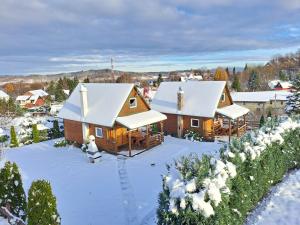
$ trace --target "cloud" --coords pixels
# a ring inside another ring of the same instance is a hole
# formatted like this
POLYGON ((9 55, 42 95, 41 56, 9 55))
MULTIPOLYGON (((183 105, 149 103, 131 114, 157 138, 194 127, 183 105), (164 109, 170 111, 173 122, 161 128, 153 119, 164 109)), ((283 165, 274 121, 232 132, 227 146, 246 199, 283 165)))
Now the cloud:
MULTIPOLYGON (((150 1, 132 0, 88 0, 84 1, 78 0, 69 1, 51 0, 47 1, 37 0, 2 0, 0 8, 0 61, 0 73, 26 73, 30 71, 44 70, 67 69, 68 65, 73 68, 75 64, 88 64, 90 69, 98 65, 105 67, 111 56, 118 58, 126 57, 125 63, 132 63, 137 59, 142 65, 146 60, 161 59, 161 56, 176 57, 192 55, 205 55, 209 57, 217 52, 226 52, 230 56, 231 52, 246 51, 260 49, 271 49, 286 48, 300 45, 299 23, 300 19, 300 4, 298 0, 277 0, 271 1, 249 0, 154 0, 150 1)), ((151 66, 147 65, 147 69, 151 70, 151 66)))

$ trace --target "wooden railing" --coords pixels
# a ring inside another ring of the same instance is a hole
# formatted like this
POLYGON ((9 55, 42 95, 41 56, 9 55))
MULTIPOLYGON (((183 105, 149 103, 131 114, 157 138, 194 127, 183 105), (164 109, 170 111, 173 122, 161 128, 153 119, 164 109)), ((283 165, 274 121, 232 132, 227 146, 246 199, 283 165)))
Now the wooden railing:
POLYGON ((237 135, 238 137, 243 135, 246 131, 247 127, 247 124, 245 124, 243 125, 237 129, 237 135))
POLYGON ((149 135, 146 141, 146 147, 147 149, 151 148, 160 144, 164 141, 164 136, 163 132, 159 132, 159 133, 153 135, 149 135))

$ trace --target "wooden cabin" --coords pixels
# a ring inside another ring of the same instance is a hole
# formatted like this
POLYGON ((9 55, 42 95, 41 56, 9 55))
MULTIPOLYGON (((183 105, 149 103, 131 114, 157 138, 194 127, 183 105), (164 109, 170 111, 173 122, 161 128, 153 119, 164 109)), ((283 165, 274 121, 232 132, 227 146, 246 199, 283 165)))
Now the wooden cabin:
POLYGON ((159 87, 156 94, 153 99, 151 105, 152 108, 166 115, 167 119, 164 124, 164 130, 166 134, 168 134, 179 137, 183 137, 188 131, 195 131, 206 140, 214 140, 216 135, 231 135, 236 134, 239 136, 243 134, 246 130, 246 125, 245 116, 248 112, 248 109, 233 103, 226 81, 188 81, 186 82, 162 82, 159 87))
POLYGON ((156 110, 152 110, 133 84, 98 83, 96 84, 88 83, 90 84, 79 84, 75 89, 60 111, 58 117, 63 118, 64 124, 65 140, 74 141, 80 144, 87 142, 89 136, 94 135, 96 144, 99 149, 115 153, 124 150, 129 150, 129 156, 132 149, 147 149, 155 146, 163 142, 164 138, 163 131, 163 122, 167 117, 156 110))

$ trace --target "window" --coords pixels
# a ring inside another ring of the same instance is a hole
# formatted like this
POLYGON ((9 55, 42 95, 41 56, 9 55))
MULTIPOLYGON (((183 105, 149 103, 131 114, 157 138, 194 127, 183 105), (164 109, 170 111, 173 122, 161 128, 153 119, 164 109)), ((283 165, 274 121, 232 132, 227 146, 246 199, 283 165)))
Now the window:
POLYGON ((95 130, 96 137, 103 138, 103 132, 102 128, 100 128, 96 127, 95 130))
POLYGON ((191 127, 199 127, 199 119, 191 119, 191 127))
POLYGON ((221 97, 221 101, 224 102, 225 102, 225 93, 223 93, 221 97))
POLYGON ((130 108, 134 108, 137 107, 137 99, 135 98, 130 98, 129 101, 130 108))

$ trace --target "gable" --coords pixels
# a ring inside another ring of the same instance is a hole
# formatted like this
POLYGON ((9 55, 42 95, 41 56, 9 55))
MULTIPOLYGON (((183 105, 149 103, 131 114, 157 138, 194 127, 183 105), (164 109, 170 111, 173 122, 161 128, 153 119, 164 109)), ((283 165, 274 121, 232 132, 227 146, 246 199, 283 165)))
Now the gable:
POLYGON ((228 86, 227 85, 224 87, 223 94, 225 93, 225 99, 226 100, 222 101, 222 96, 221 99, 219 100, 218 107, 219 108, 221 108, 227 106, 234 104, 233 103, 230 93, 228 86))
POLYGON ((146 103, 144 99, 137 90, 136 88, 132 88, 132 89, 126 100, 123 105, 118 115, 119 117, 126 116, 138 113, 144 112, 150 110, 150 108, 148 104, 146 103), (130 107, 130 100, 132 99, 136 99, 136 107, 130 107))

